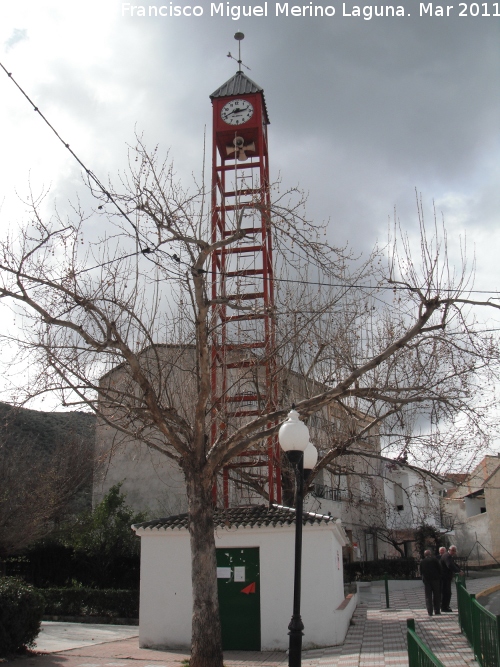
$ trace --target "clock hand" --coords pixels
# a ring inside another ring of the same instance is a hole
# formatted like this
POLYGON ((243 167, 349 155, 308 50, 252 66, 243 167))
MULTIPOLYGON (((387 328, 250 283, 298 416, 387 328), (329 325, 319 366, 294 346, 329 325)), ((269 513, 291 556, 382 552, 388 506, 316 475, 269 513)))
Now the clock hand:
POLYGON ((243 109, 237 108, 233 110, 224 115, 223 118, 227 118, 230 115, 236 113, 240 113, 245 111, 245 109, 243 109))

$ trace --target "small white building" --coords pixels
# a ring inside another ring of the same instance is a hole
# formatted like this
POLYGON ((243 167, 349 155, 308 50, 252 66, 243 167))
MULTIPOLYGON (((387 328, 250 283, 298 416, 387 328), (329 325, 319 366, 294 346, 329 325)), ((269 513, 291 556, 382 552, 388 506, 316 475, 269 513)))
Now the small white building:
MULTIPOLYGON (((218 589, 224 649, 257 650, 285 650, 288 646, 288 625, 292 615, 294 568, 295 509, 278 506, 253 506, 215 511, 218 589)), ((141 538, 141 580, 139 641, 141 647, 164 648, 189 648, 191 643, 192 596, 190 547, 187 514, 133 525, 135 531, 141 538)), ((329 516, 304 512, 302 570, 302 618, 305 626, 303 644, 304 649, 343 643, 356 603, 356 595, 344 596, 342 547, 349 543, 340 521, 329 516)))

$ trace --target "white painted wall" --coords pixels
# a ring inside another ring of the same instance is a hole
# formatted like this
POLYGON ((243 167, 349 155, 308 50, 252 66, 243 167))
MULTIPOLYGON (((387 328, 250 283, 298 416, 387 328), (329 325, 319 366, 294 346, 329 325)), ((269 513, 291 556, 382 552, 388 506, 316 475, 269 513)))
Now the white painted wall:
POLYGON ((466 514, 467 518, 483 513, 485 513, 486 506, 486 502, 484 496, 483 498, 469 497, 464 498, 466 514))
POLYGON ((439 528, 440 502, 439 491, 444 488, 443 484, 410 468, 404 468, 402 463, 395 469, 394 463, 386 467, 384 479, 384 491, 386 502, 386 518, 388 527, 395 530, 416 529, 424 523, 439 528), (403 505, 402 511, 396 508, 403 505))
POLYGON ((137 534, 141 535, 141 567, 140 600, 139 643, 140 647, 172 648, 183 648, 191 646, 191 616, 192 600, 190 547, 188 532, 183 530, 162 531, 138 531, 137 534))
MULTIPOLYGON (((187 530, 140 530, 136 533, 141 536, 141 582, 139 639, 141 647, 172 648, 189 647, 191 638, 191 591, 189 538, 187 530)), ((344 610, 337 609, 344 600, 342 561, 342 547, 345 541, 343 532, 339 525, 334 523, 327 525, 304 526, 303 538, 302 617, 305 626, 304 649, 338 644, 344 640, 356 602, 354 597, 344 610)), ((261 650, 285 650, 288 646, 288 626, 292 612, 295 526, 278 527, 217 529, 216 534, 216 548, 258 547, 260 551, 261 634, 261 650)))

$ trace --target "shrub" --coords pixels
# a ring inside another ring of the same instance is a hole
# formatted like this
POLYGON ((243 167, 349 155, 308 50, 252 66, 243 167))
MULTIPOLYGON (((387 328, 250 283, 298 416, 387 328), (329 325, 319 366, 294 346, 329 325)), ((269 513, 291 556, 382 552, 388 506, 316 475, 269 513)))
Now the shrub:
POLYGON ((39 632, 44 608, 44 599, 34 588, 17 579, 4 577, 0 579, 0 656, 4 656, 21 651, 25 648, 32 646, 39 632))
POLYGON ((34 545, 20 557, 10 558, 5 562, 6 575, 21 578, 39 589, 50 588, 65 588, 72 587, 74 582, 85 588, 98 588, 124 590, 139 589, 140 575, 140 554, 129 556, 115 556, 111 567, 104 569, 102 565, 102 559, 97 555, 89 555, 80 551, 76 553, 72 548, 54 542, 44 541, 34 545))
POLYGON ((139 615, 139 592, 135 590, 109 590, 81 588, 58 589, 54 588, 48 588, 40 591, 45 599, 45 615, 50 616, 92 616, 114 618, 123 618, 136 619, 139 615))

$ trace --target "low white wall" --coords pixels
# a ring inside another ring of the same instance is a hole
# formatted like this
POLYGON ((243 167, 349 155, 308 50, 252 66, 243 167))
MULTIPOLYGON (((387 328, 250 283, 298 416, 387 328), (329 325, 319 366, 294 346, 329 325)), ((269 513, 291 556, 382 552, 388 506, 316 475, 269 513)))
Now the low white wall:
MULTIPOLYGON (((186 530, 141 531, 141 581, 139 643, 141 647, 185 648, 190 646, 192 590, 191 586, 189 538, 186 530)), ((304 649, 343 643, 356 602, 354 596, 342 610, 338 609, 344 600, 342 561, 342 545, 330 525, 304 526, 303 536, 302 579, 302 618, 305 626, 303 644, 304 649)), ((216 530, 216 548, 258 547, 260 551, 261 650, 285 650, 288 646, 288 624, 292 615, 295 526, 290 527, 221 529, 216 530)))
POLYGON ((350 626, 350 622, 358 603, 359 598, 357 592, 352 594, 350 598, 346 598, 342 604, 334 611, 334 618, 333 620, 335 629, 335 633, 338 639, 338 641, 334 643, 339 644, 343 642, 350 626))

